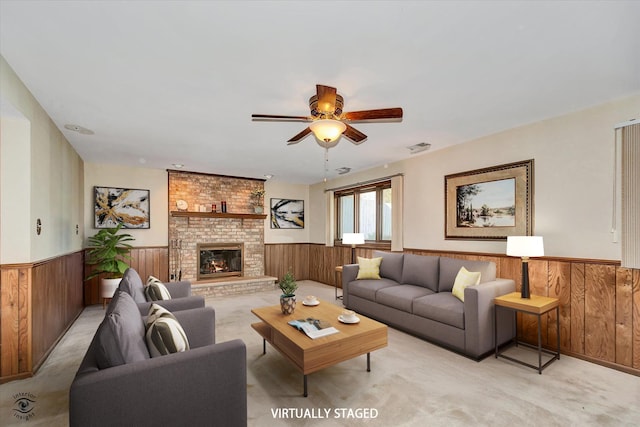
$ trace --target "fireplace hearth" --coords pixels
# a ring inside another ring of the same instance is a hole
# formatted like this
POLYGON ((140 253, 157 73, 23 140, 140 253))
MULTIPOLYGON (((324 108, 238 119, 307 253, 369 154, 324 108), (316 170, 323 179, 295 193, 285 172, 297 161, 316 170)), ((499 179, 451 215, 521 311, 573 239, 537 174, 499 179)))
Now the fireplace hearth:
POLYGON ((197 281, 233 276, 243 276, 244 262, 244 243, 204 243, 197 245, 198 264, 197 277, 197 281))

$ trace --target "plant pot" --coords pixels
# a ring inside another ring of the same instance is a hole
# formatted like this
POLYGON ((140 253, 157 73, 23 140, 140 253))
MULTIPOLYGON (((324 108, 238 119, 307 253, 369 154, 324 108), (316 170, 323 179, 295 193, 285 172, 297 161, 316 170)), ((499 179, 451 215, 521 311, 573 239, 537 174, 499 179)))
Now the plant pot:
POLYGON ((106 300, 112 298, 119 285, 121 278, 108 279, 102 278, 100 284, 100 289, 99 294, 103 301, 103 309, 106 304, 106 300))
POLYGON ((262 206, 254 206, 254 212, 257 214, 262 214, 264 211, 264 207, 262 206))
POLYGON ((286 315, 289 315, 293 313, 295 309, 296 302, 295 295, 291 296, 286 296, 282 295, 280 298, 280 302, 282 313, 286 315))

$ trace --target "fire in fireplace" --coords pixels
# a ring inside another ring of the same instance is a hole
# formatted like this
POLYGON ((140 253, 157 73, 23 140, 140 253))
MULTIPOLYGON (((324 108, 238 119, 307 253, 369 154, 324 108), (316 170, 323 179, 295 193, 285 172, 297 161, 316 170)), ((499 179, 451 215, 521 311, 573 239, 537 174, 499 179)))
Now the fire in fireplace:
POLYGON ((201 280, 231 276, 242 276, 244 261, 243 257, 244 247, 243 243, 220 243, 212 244, 197 244, 198 258, 198 269, 197 280, 201 280))

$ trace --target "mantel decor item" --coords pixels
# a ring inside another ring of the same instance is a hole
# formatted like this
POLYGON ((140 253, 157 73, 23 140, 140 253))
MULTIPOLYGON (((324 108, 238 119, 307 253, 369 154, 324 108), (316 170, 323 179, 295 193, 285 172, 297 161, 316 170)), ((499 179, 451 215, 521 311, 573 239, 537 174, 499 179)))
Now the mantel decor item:
POLYGON ((265 193, 265 192, 264 188, 257 188, 252 191, 250 195, 254 209, 255 214, 261 214, 264 212, 264 208, 263 197, 265 193))
POLYGON ((530 298, 528 266, 529 258, 544 256, 543 238, 540 236, 508 236, 506 253, 508 256, 521 257, 522 259, 522 275, 521 298, 530 298))
POLYGON ((96 186, 94 189, 95 200, 94 198, 94 227, 99 229, 103 228, 113 228, 120 224, 125 228, 150 229, 150 190, 103 187, 96 186))
POLYGON ((304 229, 304 200, 282 199, 271 198, 271 229, 304 229))
POLYGON ((456 239, 503 240, 510 236, 533 235, 533 221, 534 159, 529 160, 454 174, 445 176, 445 239, 456 239))
POLYGON ((288 315, 293 313, 295 309, 296 301, 295 296, 295 292, 298 287, 294 276, 290 269, 285 274, 281 280, 278 285, 282 293, 280 300, 281 310, 283 314, 288 315))

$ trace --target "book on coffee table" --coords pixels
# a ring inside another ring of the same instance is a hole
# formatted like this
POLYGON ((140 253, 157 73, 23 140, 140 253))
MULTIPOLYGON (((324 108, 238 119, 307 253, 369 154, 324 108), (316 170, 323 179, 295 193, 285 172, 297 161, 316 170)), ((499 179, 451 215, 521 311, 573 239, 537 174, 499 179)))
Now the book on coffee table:
POLYGON ((287 323, 290 325, 305 333, 308 336, 313 339, 326 336, 337 333, 340 331, 333 327, 328 323, 324 321, 317 319, 309 318, 307 319, 293 320, 287 323))

